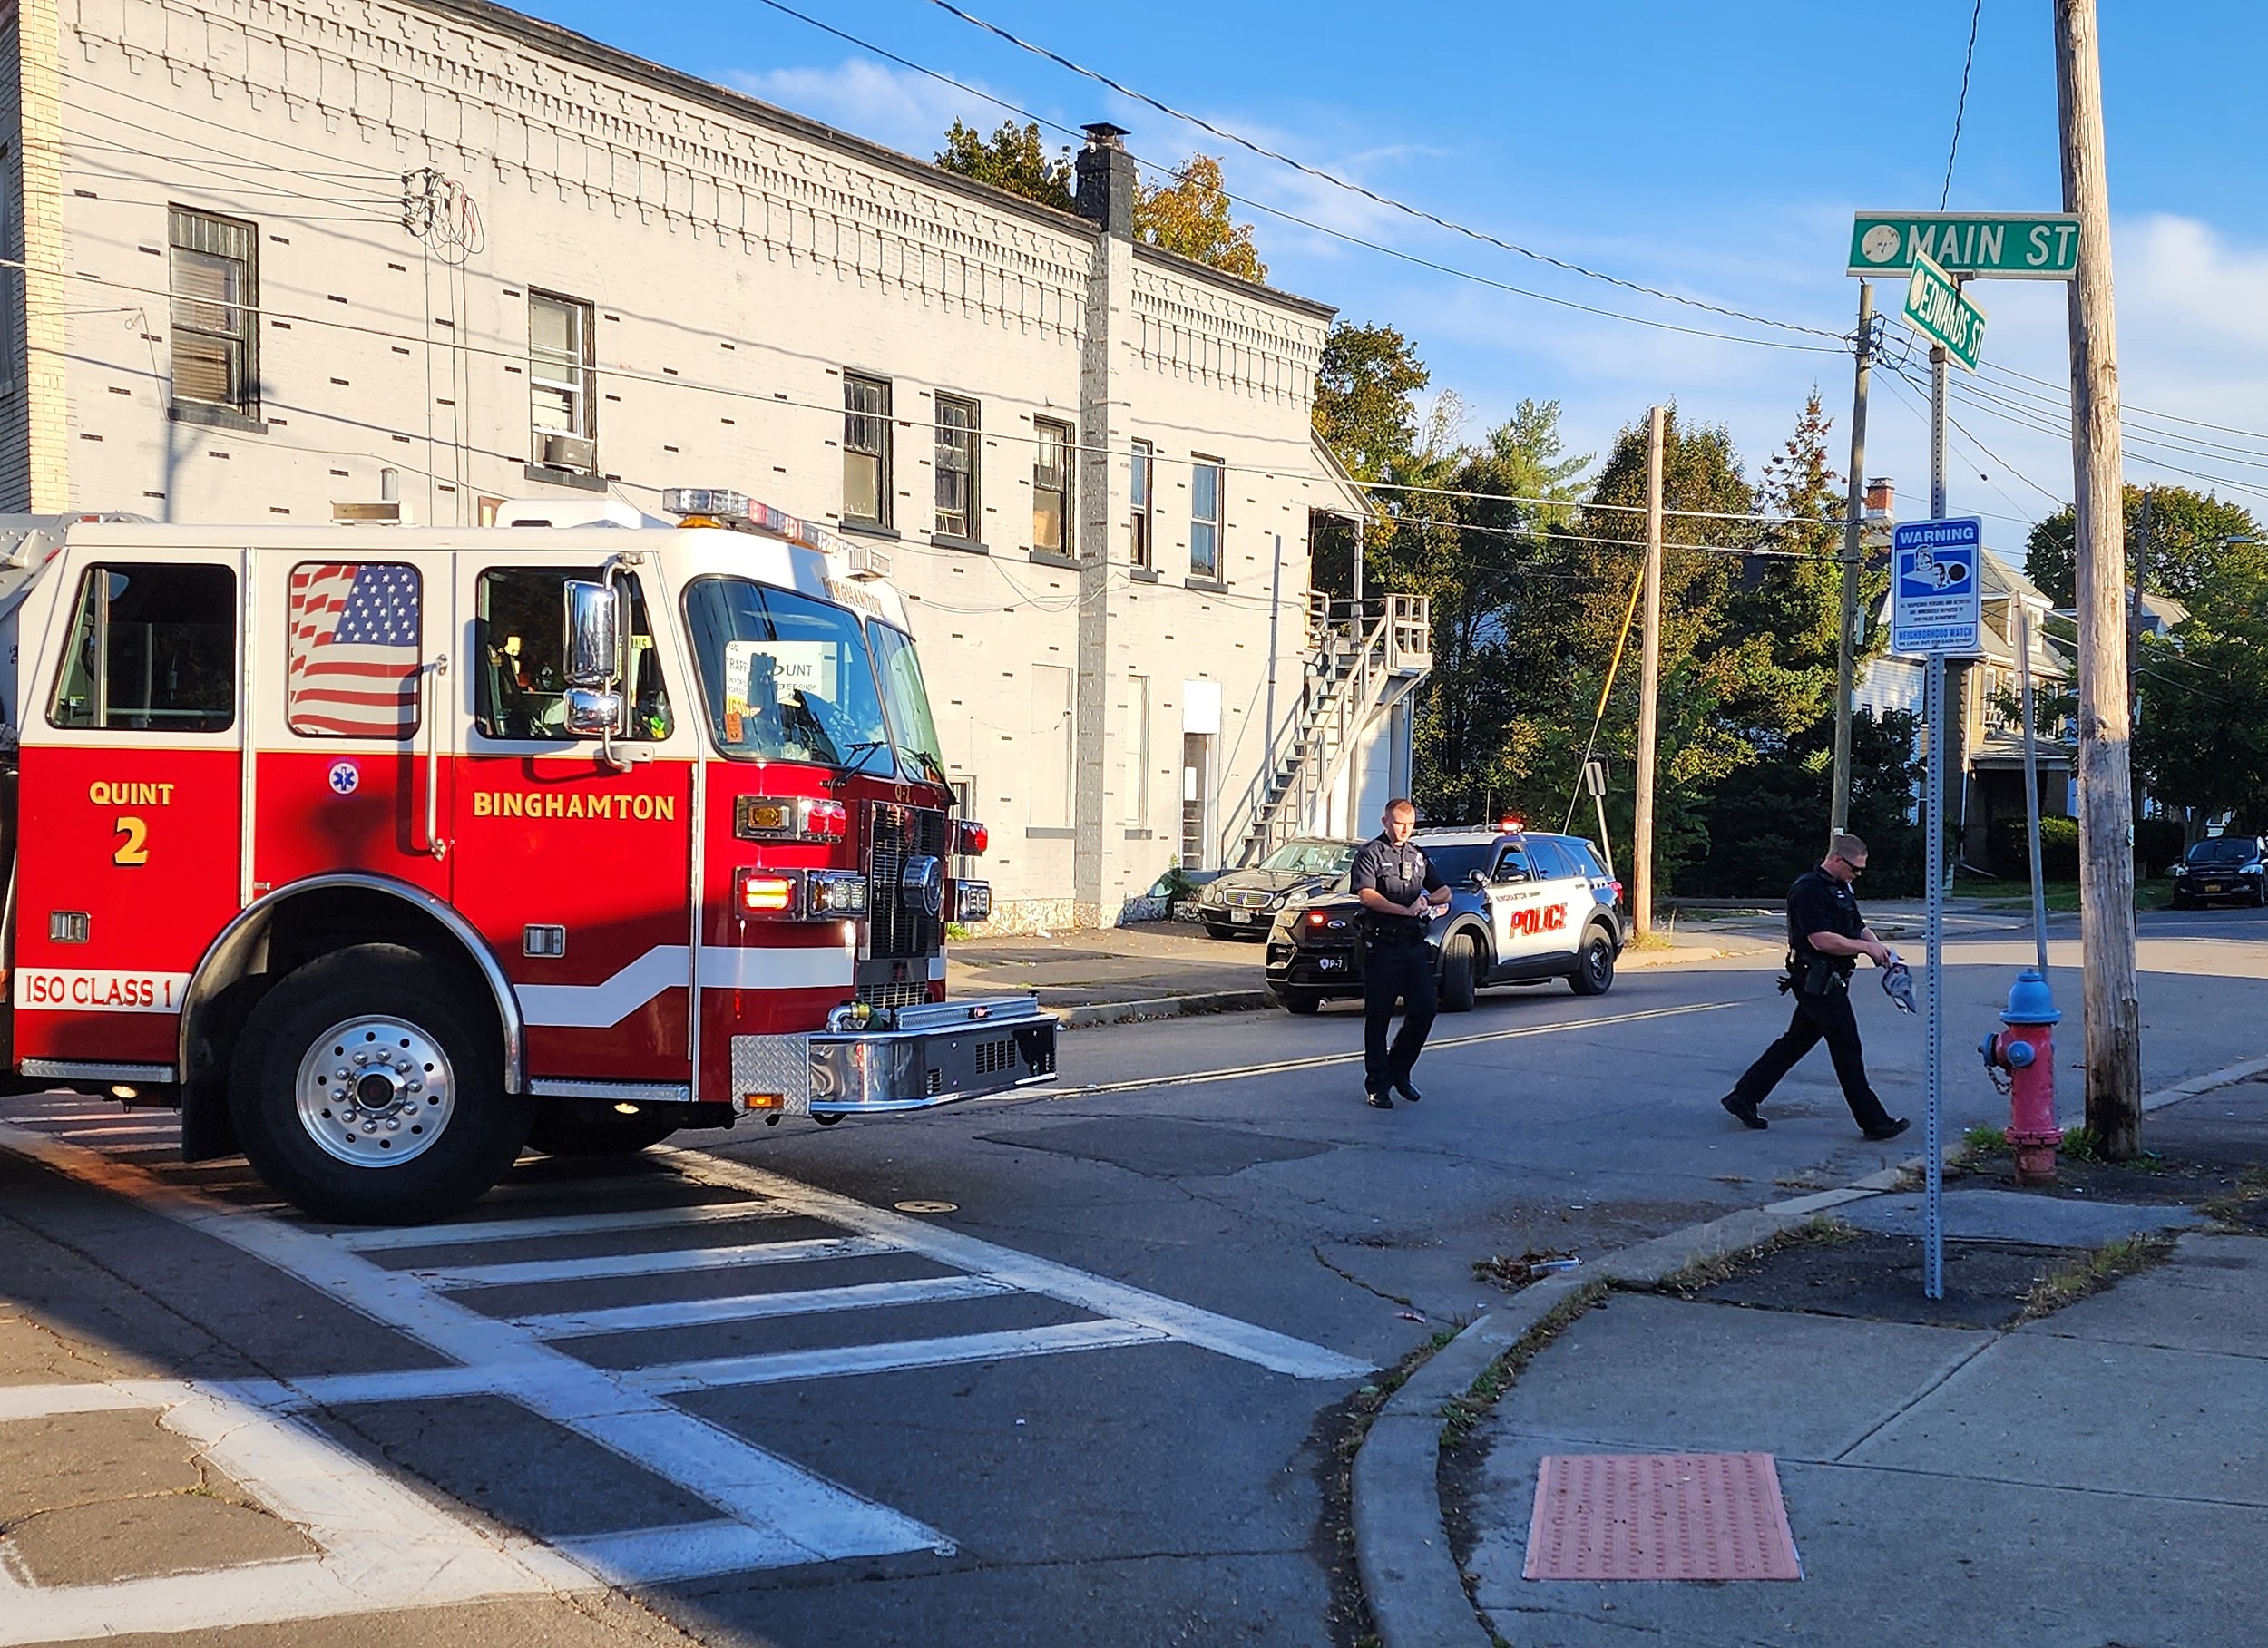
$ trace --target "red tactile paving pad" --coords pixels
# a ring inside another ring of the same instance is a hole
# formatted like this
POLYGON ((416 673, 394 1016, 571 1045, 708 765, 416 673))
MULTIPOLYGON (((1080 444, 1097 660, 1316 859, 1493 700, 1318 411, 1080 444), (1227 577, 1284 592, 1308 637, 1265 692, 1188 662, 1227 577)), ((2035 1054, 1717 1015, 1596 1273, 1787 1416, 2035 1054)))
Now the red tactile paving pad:
POLYGON ((1803 1577, 1772 1456, 1765 1453, 1545 1456, 1541 1462, 1523 1574, 1528 1580, 1798 1580, 1803 1577))

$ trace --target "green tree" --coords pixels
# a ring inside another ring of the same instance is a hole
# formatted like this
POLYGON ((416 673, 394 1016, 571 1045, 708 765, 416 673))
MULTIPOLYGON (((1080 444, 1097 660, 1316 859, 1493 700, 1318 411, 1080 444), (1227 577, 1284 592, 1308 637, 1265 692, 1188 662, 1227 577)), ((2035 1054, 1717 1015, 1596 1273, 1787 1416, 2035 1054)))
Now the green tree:
POLYGON ((1382 325, 1357 326, 1339 320, 1326 333, 1317 373, 1313 414, 1315 429, 1326 445, 1358 480, 1379 481, 1412 453, 1418 429, 1413 396, 1427 386, 1432 375, 1409 340, 1394 327, 1382 325))
POLYGON ((1266 280, 1266 270, 1256 253, 1251 225, 1233 222, 1218 160, 1198 153, 1167 181, 1151 184, 1138 182, 1132 207, 1133 229, 1138 239, 1238 278, 1256 282, 1266 280))
MULTIPOLYGON (((2268 585, 2268 556, 2258 544, 2229 544, 2228 539, 2257 537, 2259 530, 2249 510, 2184 486, 2157 486, 2149 489, 2147 564, 2142 584, 2146 591, 2171 596, 2201 615, 2231 601, 2256 607, 2268 585)), ((2027 541, 2027 575, 2061 608, 2075 605, 2074 512, 2068 505, 2037 523, 2027 541)), ((2142 548, 2144 489, 2130 484, 2124 487, 2125 572, 2130 576, 2142 548)))
POLYGON ((1036 122, 1019 127, 1012 120, 1003 122, 987 140, 957 118, 946 135, 944 149, 934 157, 939 169, 992 185, 1067 212, 1075 209, 1073 166, 1066 148, 1051 158, 1044 147, 1036 122))
POLYGON ((2141 713, 2136 731, 2136 761, 2153 794, 2167 804, 2196 809, 2201 818, 2232 813, 2242 831, 2268 832, 2268 625, 2253 620, 2235 632, 2218 632, 2195 621, 2181 628, 2178 641, 2146 637, 2139 674, 2141 713))

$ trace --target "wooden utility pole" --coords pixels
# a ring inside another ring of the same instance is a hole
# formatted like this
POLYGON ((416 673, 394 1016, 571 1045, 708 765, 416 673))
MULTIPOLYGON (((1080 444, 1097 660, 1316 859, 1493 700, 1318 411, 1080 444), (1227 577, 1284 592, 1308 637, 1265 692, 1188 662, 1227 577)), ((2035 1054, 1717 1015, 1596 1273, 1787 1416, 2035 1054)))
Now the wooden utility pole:
POLYGON ((1862 515, 1865 495, 1864 473, 1867 409, 1873 322, 1872 282, 1861 281, 1851 449, 1843 552, 1837 682, 1830 834, 1847 831, 1851 779, 1852 700, 1853 695, 1862 515))
POLYGON ((2121 439, 2097 8, 2095 0, 2054 0, 2055 42, 2065 209, 2079 215, 2077 268, 2069 295, 2075 499, 2075 549, 2078 662, 2078 777, 2087 1126, 2103 1152, 2116 1160, 2138 1153, 2141 1095, 2132 845, 2131 726, 2127 692, 2121 439))
POLYGON ((1664 409, 1657 405, 1649 410, 1647 484, 1646 545, 1643 586, 1641 668, 1636 765, 1636 793, 1632 868, 1634 923, 1638 936, 1647 936, 1653 929, 1654 859, 1653 846, 1660 660, 1661 589, 1663 550, 1663 494, 1664 409))

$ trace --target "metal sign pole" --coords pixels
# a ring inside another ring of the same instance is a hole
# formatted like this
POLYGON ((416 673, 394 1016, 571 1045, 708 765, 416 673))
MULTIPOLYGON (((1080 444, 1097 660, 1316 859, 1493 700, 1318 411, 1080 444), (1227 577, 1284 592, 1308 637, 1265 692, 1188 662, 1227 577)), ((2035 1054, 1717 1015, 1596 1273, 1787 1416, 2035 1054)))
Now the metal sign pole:
POLYGON ((1943 829, 1944 808, 1942 777, 1945 746, 1945 654, 1932 650, 1927 658, 1925 697, 1928 733, 1925 829, 1927 905, 1925 952, 1927 1006, 1924 1151, 1925 1193, 1925 1296, 1933 1301, 1943 1298, 1942 1121, 1943 1009, 1942 998, 1943 829))
POLYGON ((2019 600, 2016 630, 2019 654, 2027 795, 2028 845, 2035 931, 2038 970, 2043 981, 2048 978, 2048 949, 2039 817, 2035 706, 2030 661, 2030 622, 2028 609, 2019 600))

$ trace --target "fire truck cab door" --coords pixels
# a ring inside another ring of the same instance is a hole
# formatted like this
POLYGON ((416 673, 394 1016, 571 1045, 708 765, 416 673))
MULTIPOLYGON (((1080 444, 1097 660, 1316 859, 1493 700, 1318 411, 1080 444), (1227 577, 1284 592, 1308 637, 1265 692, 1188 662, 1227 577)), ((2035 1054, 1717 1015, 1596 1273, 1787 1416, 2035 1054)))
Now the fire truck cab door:
POLYGON ((452 557, 445 552, 404 551, 374 532, 367 553, 345 557, 334 546, 304 553, 259 551, 252 678, 257 683, 251 743, 256 766, 247 792, 253 816, 249 894, 257 900, 318 874, 360 873, 409 883, 446 901, 451 893, 447 836, 456 718, 450 711, 450 683, 457 671, 452 557))
POLYGON ((17 910, 13 993, 15 1055, 35 1074, 49 1063, 123 1082, 165 1079, 176 1060, 181 995, 206 947, 240 909, 246 553, 240 551, 150 544, 73 546, 55 572, 50 602, 25 609, 23 641, 32 663, 22 671, 17 910))
POLYGON ((521 551, 500 535, 497 550, 461 555, 458 586, 469 668, 455 686, 465 734, 451 830, 456 905, 487 941, 516 988, 527 1029, 529 1074, 540 1092, 597 1098, 682 1098, 690 1080, 692 790, 700 713, 666 626, 669 595, 653 569, 620 570, 623 722, 609 742, 566 732, 565 585, 603 581, 602 559, 572 550, 521 551))

